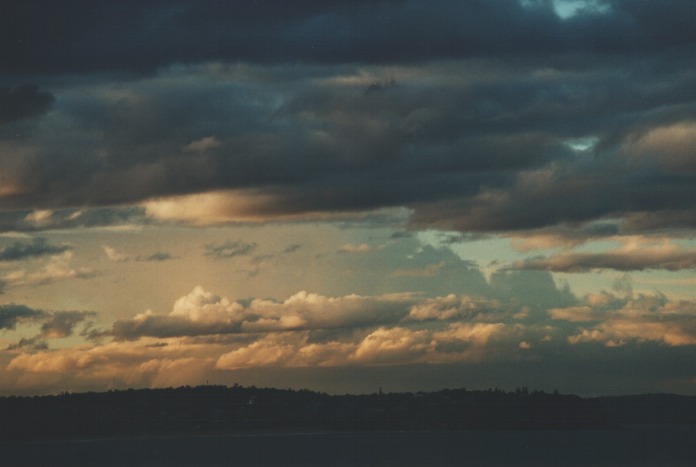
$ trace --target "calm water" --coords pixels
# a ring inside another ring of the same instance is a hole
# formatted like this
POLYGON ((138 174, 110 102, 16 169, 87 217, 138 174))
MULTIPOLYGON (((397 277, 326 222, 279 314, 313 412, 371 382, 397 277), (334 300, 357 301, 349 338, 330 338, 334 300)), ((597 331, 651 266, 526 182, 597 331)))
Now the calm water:
POLYGON ((314 433, 259 435, 231 435, 130 438, 114 438, 1 442, 0 466, 313 466, 516 466, 696 466, 696 426, 630 426, 621 430, 599 431, 480 431, 438 432, 314 433))

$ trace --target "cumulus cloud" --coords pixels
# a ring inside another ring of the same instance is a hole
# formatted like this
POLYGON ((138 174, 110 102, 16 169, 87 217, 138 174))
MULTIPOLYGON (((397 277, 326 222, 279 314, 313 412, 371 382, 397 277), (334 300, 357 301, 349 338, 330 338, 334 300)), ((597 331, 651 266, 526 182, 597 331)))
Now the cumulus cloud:
POLYGON ((84 345, 48 351, 23 352, 15 356, 7 366, 7 371, 17 377, 13 385, 16 390, 36 384, 36 377, 51 378, 57 384, 70 388, 84 386, 115 384, 122 387, 145 386, 176 386, 190 384, 205 377, 206 372, 213 368, 214 361, 210 348, 203 348, 193 345, 183 346, 176 342, 172 342, 165 346, 152 346, 150 342, 116 342, 100 345, 84 345))
POLYGON ((216 334, 258 333, 288 330, 337 329, 351 327, 362 327, 397 322, 406 315, 415 298, 407 294, 386 295, 378 297, 365 297, 354 295, 339 297, 328 297, 312 293, 300 292, 281 302, 256 298, 246 305, 209 293, 199 286, 189 294, 178 300, 169 314, 158 314, 150 311, 136 315, 133 319, 115 321, 112 332, 115 337, 121 339, 133 339, 143 336, 165 337, 216 334))
POLYGON ((461 341, 469 343, 477 344, 481 346, 486 344, 494 335, 501 333, 505 328, 504 323, 456 323, 449 326, 447 330, 439 332, 435 335, 436 340, 444 342, 461 341))
POLYGON ((334 340, 310 344, 307 333, 274 333, 252 343, 220 356, 215 366, 220 369, 234 369, 269 366, 303 367, 310 366, 366 365, 371 366, 398 365, 421 363, 442 363, 456 361, 473 361, 481 358, 481 352, 491 337, 502 332, 504 324, 496 324, 452 325, 440 333, 425 329, 417 330, 399 326, 389 327, 381 326, 364 335, 358 341, 338 341, 334 340), (438 347, 450 343, 458 343, 458 348, 444 350, 438 347))
POLYGON ((496 300, 479 297, 465 296, 459 296, 452 294, 447 296, 425 299, 420 301, 411 307, 408 315, 408 319, 417 321, 436 320, 459 320, 484 321, 499 318, 499 312, 505 310, 504 305, 496 300))
POLYGON ((351 357, 353 361, 375 364, 389 364, 418 361, 433 348, 434 343, 428 331, 423 330, 415 331, 400 327, 387 328, 381 327, 365 337, 357 346, 351 357))
POLYGON ((297 353, 300 348, 306 343, 306 336, 293 334, 273 334, 254 342, 247 346, 241 347, 225 354, 221 355, 216 362, 216 368, 232 370, 240 368, 264 366, 278 366, 287 364, 297 353))
POLYGON ((113 341, 49 350, 43 345, 45 338, 65 337, 93 314, 76 312, 26 313, 26 309, 8 310, 4 325, 9 329, 23 318, 44 324, 40 335, 11 346, 12 357, 5 371, 12 375, 15 388, 39 378, 72 379, 80 384, 154 385, 189 384, 223 372, 248 370, 347 367, 391 367, 405 365, 495 364, 500 361, 529 362, 528 358, 553 366, 567 352, 571 361, 610 357, 611 349, 629 346, 636 355, 649 355, 655 345, 672 348, 696 346, 696 304, 692 301, 671 300, 662 295, 616 295, 606 292, 587 295, 576 305, 549 309, 550 322, 540 322, 521 317, 509 305, 498 301, 459 296, 449 296, 432 299, 402 296, 361 297, 353 296, 331 298, 313 294, 299 293, 283 302, 260 300, 243 303, 231 301, 198 287, 177 301, 169 314, 143 313, 132 319, 117 322, 112 329, 113 341))
POLYGON ((568 336, 568 342, 573 345, 591 342, 596 342, 611 347, 622 346, 632 342, 655 342, 670 346, 679 346, 696 345, 696 302, 668 300, 664 295, 632 295, 623 299, 605 293, 598 295, 589 295, 582 306, 549 310, 552 319, 570 322, 576 325, 575 332, 568 336))

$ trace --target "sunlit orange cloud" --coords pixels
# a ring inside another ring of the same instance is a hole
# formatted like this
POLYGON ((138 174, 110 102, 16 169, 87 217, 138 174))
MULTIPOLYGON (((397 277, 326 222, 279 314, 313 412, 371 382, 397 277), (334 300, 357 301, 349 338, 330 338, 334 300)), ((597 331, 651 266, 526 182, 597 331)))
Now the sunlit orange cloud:
POLYGON ((395 365, 419 363, 445 363, 478 361, 485 358, 487 346, 497 337, 511 336, 515 338, 524 331, 516 324, 512 327, 500 322, 447 322, 448 319, 480 319, 469 312, 493 305, 455 296, 443 297, 441 307, 431 301, 430 305, 440 309, 445 306, 461 309, 460 313, 420 313, 416 319, 405 318, 410 306, 420 300, 409 294, 396 294, 373 297, 356 296, 330 297, 300 291, 283 302, 256 300, 245 306, 197 288, 176 301, 170 314, 164 315, 147 312, 136 315, 130 322, 135 326, 145 325, 151 334, 158 334, 157 326, 163 326, 166 335, 133 335, 131 339, 115 339, 107 343, 96 342, 51 350, 25 347, 8 350, 9 361, 0 371, 0 390, 35 390, 46 386, 78 388, 94 385, 106 387, 183 385, 199 383, 217 371, 265 367, 317 367, 395 365), (317 338, 313 331, 334 330, 324 338, 317 338), (247 325, 222 334, 240 322, 247 325), (448 349, 437 347, 444 342, 448 349))
POLYGON ((125 386, 133 385, 144 386, 161 386, 191 384, 200 380, 213 365, 216 346, 183 345, 177 340, 157 341, 143 339, 138 342, 116 342, 100 345, 82 345, 63 349, 33 353, 20 353, 13 358, 5 369, 6 375, 13 375, 12 386, 17 389, 29 389, 42 386, 42 381, 52 380, 75 387, 86 386, 91 384, 125 386))
POLYGON ((144 336, 167 337, 216 334, 257 333, 291 330, 334 329, 356 326, 378 325, 387 322, 394 323, 405 317, 410 306, 418 300, 414 295, 406 293, 366 297, 355 295, 332 297, 301 291, 281 302, 267 299, 255 299, 246 306, 208 292, 199 286, 189 294, 177 300, 171 312, 167 314, 158 314, 151 311, 140 313, 130 320, 120 320, 114 323, 112 332, 116 338, 132 340, 144 336))
POLYGON ((169 221, 181 221, 201 226, 234 222, 257 222, 265 220, 266 216, 259 214, 268 210, 269 205, 273 205, 274 197, 250 191, 216 191, 211 192, 152 199, 143 203, 147 216, 160 220, 169 221))
POLYGON ((696 250, 684 248, 668 240, 660 239, 646 239, 642 237, 631 236, 617 239, 623 242, 621 246, 612 250, 599 252, 574 252, 566 251, 543 258, 535 258, 516 262, 515 267, 526 269, 542 269, 557 272, 586 272, 591 270, 610 269, 625 271, 660 269, 672 271, 690 269, 696 266, 696 250))
POLYGON ((696 121, 688 120, 669 125, 651 128, 643 133, 636 133, 628 137, 626 142, 621 149, 625 156, 643 164, 652 163, 673 170, 681 171, 685 170, 690 171, 696 170, 696 162, 694 158, 694 147, 696 147, 696 121))
POLYGON ((549 310, 549 314, 553 320, 561 320, 580 324, 587 323, 591 325, 568 337, 569 344, 577 344, 585 342, 597 342, 612 347, 624 345, 630 342, 658 342, 670 346, 696 345, 696 303, 692 301, 671 301, 662 295, 639 295, 620 299, 604 294, 609 300, 598 300, 596 295, 587 298, 584 305, 580 306, 549 310))
POLYGON ((11 197, 21 195, 28 192, 18 185, 0 181, 0 198, 7 197, 11 197))
POLYGON ((557 308, 547 310, 551 318, 557 320, 563 320, 573 322, 585 322, 601 320, 602 316, 596 311, 589 306, 575 306, 577 307, 557 308))
MULTIPOLYGON (((145 210, 146 216, 161 221, 182 222, 198 226, 207 226, 232 223, 258 223, 280 221, 326 220, 336 220, 361 218, 365 216, 365 212, 335 212, 331 211, 285 212, 282 207, 286 204, 281 196, 262 192, 257 190, 221 190, 202 193, 155 198, 145 201, 141 205, 145 210)), ((404 215, 400 212, 395 214, 404 215)))
POLYGON ((63 349, 16 353, 7 366, 0 370, 4 383, 0 385, 0 389, 29 390, 45 386, 48 382, 55 387, 70 385, 71 390, 95 384, 120 387, 136 385, 153 387, 196 384, 215 371, 265 367, 319 367, 353 365, 373 366, 418 363, 443 363, 477 361, 486 357, 485 347, 493 336, 502 335, 506 328, 502 323, 478 323, 471 325, 455 322, 440 332, 424 329, 411 329, 399 326, 391 327, 383 326, 368 332, 356 340, 331 340, 324 342, 309 342, 309 331, 274 332, 258 335, 249 343, 197 343, 189 339, 175 338, 158 339, 142 338, 135 342, 117 341, 106 344, 81 345, 63 349), (460 350, 438 351, 438 341, 460 346, 460 350))

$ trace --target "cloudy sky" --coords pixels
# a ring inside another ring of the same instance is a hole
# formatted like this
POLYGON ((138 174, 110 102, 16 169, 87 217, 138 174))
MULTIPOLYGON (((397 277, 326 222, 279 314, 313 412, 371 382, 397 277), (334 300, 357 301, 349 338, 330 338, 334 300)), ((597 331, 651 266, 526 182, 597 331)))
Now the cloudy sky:
POLYGON ((696 3, 689 0, 271 0, 243 1, 20 0, 5 2, 0 19, 0 227, 0 395, 215 383, 307 388, 335 393, 388 391, 525 386, 587 395, 668 391, 696 395, 696 64, 696 3))

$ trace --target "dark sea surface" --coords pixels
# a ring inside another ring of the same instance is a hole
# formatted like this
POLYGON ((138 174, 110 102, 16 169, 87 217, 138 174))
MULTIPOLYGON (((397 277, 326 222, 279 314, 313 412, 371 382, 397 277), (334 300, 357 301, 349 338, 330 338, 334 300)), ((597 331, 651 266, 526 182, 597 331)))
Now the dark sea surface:
POLYGON ((348 432, 187 436, 49 439, 41 440, 0 440, 0 466, 324 466, 524 466, 696 466, 696 425, 633 425, 614 430, 513 431, 499 430, 348 432))

